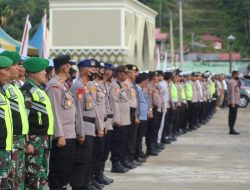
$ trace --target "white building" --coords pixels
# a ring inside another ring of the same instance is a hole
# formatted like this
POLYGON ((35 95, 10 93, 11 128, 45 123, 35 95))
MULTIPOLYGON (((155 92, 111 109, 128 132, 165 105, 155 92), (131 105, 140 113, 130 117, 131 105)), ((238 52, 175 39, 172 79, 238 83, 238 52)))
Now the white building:
POLYGON ((66 53, 71 55, 72 59, 78 60, 86 58, 95 58, 102 61, 117 64, 125 64, 129 63, 138 65, 142 69, 151 69, 155 68, 155 18, 158 13, 136 0, 49 0, 50 10, 51 58, 59 54, 66 53))

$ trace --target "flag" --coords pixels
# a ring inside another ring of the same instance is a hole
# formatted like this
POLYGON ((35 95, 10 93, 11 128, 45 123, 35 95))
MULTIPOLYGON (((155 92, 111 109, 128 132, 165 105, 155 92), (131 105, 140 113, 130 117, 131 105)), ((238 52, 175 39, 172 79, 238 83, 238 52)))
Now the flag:
POLYGON ((166 51, 165 53, 165 57, 163 66, 163 70, 165 73, 167 66, 167 57, 168 55, 166 51))
POLYGON ((31 24, 29 19, 29 15, 27 15, 26 21, 24 29, 24 31, 21 44, 20 51, 20 55, 25 56, 27 56, 28 52, 28 48, 29 44, 28 45, 29 39, 29 32, 31 28, 31 24))
POLYGON ((156 52, 157 50, 156 54, 157 52, 157 68, 156 66, 157 70, 160 70, 160 61, 161 63, 160 58, 160 49, 158 46, 156 52))
POLYGON ((44 58, 48 58, 49 56, 48 38, 48 34, 47 21, 47 14, 45 9, 44 15, 42 19, 43 32, 42 41, 42 52, 41 57, 44 58))

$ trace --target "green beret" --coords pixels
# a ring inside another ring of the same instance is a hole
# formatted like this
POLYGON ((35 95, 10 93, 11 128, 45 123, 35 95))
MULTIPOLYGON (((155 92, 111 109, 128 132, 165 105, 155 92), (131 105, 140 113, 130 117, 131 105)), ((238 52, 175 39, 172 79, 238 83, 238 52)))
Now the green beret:
POLYGON ((5 51, 1 53, 0 52, 0 56, 5 56, 12 60, 13 61, 13 65, 14 64, 20 61, 21 60, 21 56, 15 51, 5 51))
POLYGON ((47 68, 49 64, 49 60, 36 57, 32 57, 27 59, 23 62, 23 66, 26 70, 27 71, 34 73, 37 73, 46 69, 47 68))
POLYGON ((12 60, 5 56, 0 56, 0 68, 5 68, 10 67, 13 63, 13 61, 12 60))

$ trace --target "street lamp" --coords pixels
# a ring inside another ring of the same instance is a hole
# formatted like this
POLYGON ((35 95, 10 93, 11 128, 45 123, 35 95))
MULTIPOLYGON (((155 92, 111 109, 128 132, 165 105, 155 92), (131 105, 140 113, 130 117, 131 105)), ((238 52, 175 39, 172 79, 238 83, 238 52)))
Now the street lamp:
POLYGON ((232 73, 232 49, 233 43, 235 39, 236 38, 232 35, 229 35, 227 39, 228 40, 229 48, 229 73, 232 73))

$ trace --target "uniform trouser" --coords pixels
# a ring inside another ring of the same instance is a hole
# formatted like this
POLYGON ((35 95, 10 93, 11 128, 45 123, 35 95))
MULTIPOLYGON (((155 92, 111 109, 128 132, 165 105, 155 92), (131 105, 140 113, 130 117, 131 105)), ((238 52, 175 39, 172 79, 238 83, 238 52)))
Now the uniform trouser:
POLYGON ((136 126, 135 121, 135 115, 136 109, 134 108, 130 108, 130 112, 131 124, 128 128, 128 132, 126 148, 126 159, 128 159, 128 161, 133 161, 135 158, 135 150, 136 146, 137 134, 138 126, 136 126))
POLYGON ((182 103, 182 105, 180 109, 181 109, 180 114, 180 124, 179 128, 182 129, 186 129, 186 122, 187 124, 186 120, 187 108, 187 104, 186 103, 182 103))
POLYGON ((190 112, 191 116, 190 115, 191 119, 191 124, 190 128, 197 126, 198 117, 199 111, 199 103, 197 102, 192 102, 191 104, 191 108, 190 112))
POLYGON ((174 119, 173 130, 173 134, 175 135, 180 128, 181 122, 181 108, 179 105, 176 109, 176 114, 174 119))
POLYGON ((192 103, 193 102, 189 101, 187 103, 187 109, 186 118, 187 126, 189 129, 192 124, 192 103))
POLYGON ((163 139, 166 137, 171 135, 172 131, 172 126, 171 119, 172 111, 171 109, 167 109, 167 114, 166 112, 165 119, 164 130, 162 138, 163 139))
POLYGON ((225 91, 224 100, 222 105, 224 108, 227 104, 228 97, 228 93, 229 92, 225 91))
POLYGON ((10 170, 9 170, 11 162, 11 153, 9 151, 1 150, 0 151, 0 189, 7 189, 8 185, 8 177, 10 170))
POLYGON ((98 176, 102 173, 103 167, 103 162, 104 146, 104 137, 95 137, 94 140, 93 152, 92 165, 92 175, 94 176, 98 176))
POLYGON ((92 136, 86 135, 85 138, 85 140, 83 144, 78 143, 78 141, 75 142, 75 156, 70 155, 74 158, 72 175, 70 179, 70 186, 71 184, 73 190, 77 189, 81 189, 84 188, 89 179, 90 174, 91 176, 90 168, 91 170, 91 165, 93 149, 93 145, 94 137, 92 136))
POLYGON ((114 130, 108 130, 106 135, 104 137, 104 148, 102 158, 102 167, 101 165, 102 169, 102 173, 104 170, 105 166, 105 162, 107 161, 109 154, 109 153, 111 149, 111 145, 112 131, 114 130))
POLYGON ((153 111, 153 117, 154 115, 153 124, 152 136, 153 138, 153 144, 156 144, 157 142, 159 129, 160 129, 161 122, 163 114, 162 112, 158 112, 156 108, 154 108, 153 111))
POLYGON ((175 136, 177 131, 177 126, 178 122, 177 124, 177 118, 179 114, 178 112, 178 108, 174 109, 171 109, 171 126, 172 124, 171 135, 174 136, 175 136))
POLYGON ((202 102, 198 102, 198 105, 197 109, 198 107, 197 112, 197 124, 201 123, 200 122, 200 120, 202 113, 202 102))
POLYGON ((235 105, 235 107, 229 106, 229 115, 228 119, 229 125, 230 130, 233 130, 235 125, 236 119, 237 117, 238 105, 235 105))
POLYGON ((151 149, 153 142, 153 136, 154 118, 149 118, 148 121, 148 127, 146 133, 146 145, 148 150, 152 150, 151 149))
POLYGON ((13 140, 13 148, 11 154, 11 164, 10 173, 8 177, 8 188, 12 190, 22 190, 24 189, 25 171, 25 154, 24 150, 26 145, 26 142, 25 135, 14 135, 13 140))
POLYGON ((128 125, 124 125, 126 126, 118 126, 120 127, 114 126, 113 129, 111 141, 111 162, 114 163, 116 162, 125 160, 126 143, 127 141, 128 128, 131 127, 128 125))
POLYGON ((35 135, 29 135, 29 142, 34 148, 34 153, 32 154, 26 154, 25 163, 26 161, 26 172, 25 187, 28 189, 33 190, 31 189, 38 190, 42 190, 47 181, 48 167, 49 147, 50 142, 49 141, 49 137, 46 135, 41 136, 35 135))
POLYGON ((205 102, 206 104, 206 102, 204 101, 200 103, 200 107, 199 118, 199 122, 203 122, 201 121, 205 118, 204 117, 206 106, 205 102))
POLYGON ((57 144, 58 140, 53 138, 52 143, 52 147, 50 156, 49 169, 49 186, 51 190, 60 190, 64 188, 62 187, 66 187, 69 182, 72 175, 73 168, 74 164, 75 156, 76 139, 66 139, 66 145, 63 147, 58 147, 57 144))
POLYGON ((135 154, 135 158, 137 158, 141 156, 142 156, 143 152, 142 148, 142 144, 143 138, 146 134, 148 125, 148 121, 146 120, 140 120, 140 125, 139 123, 137 134, 136 149, 135 154))

